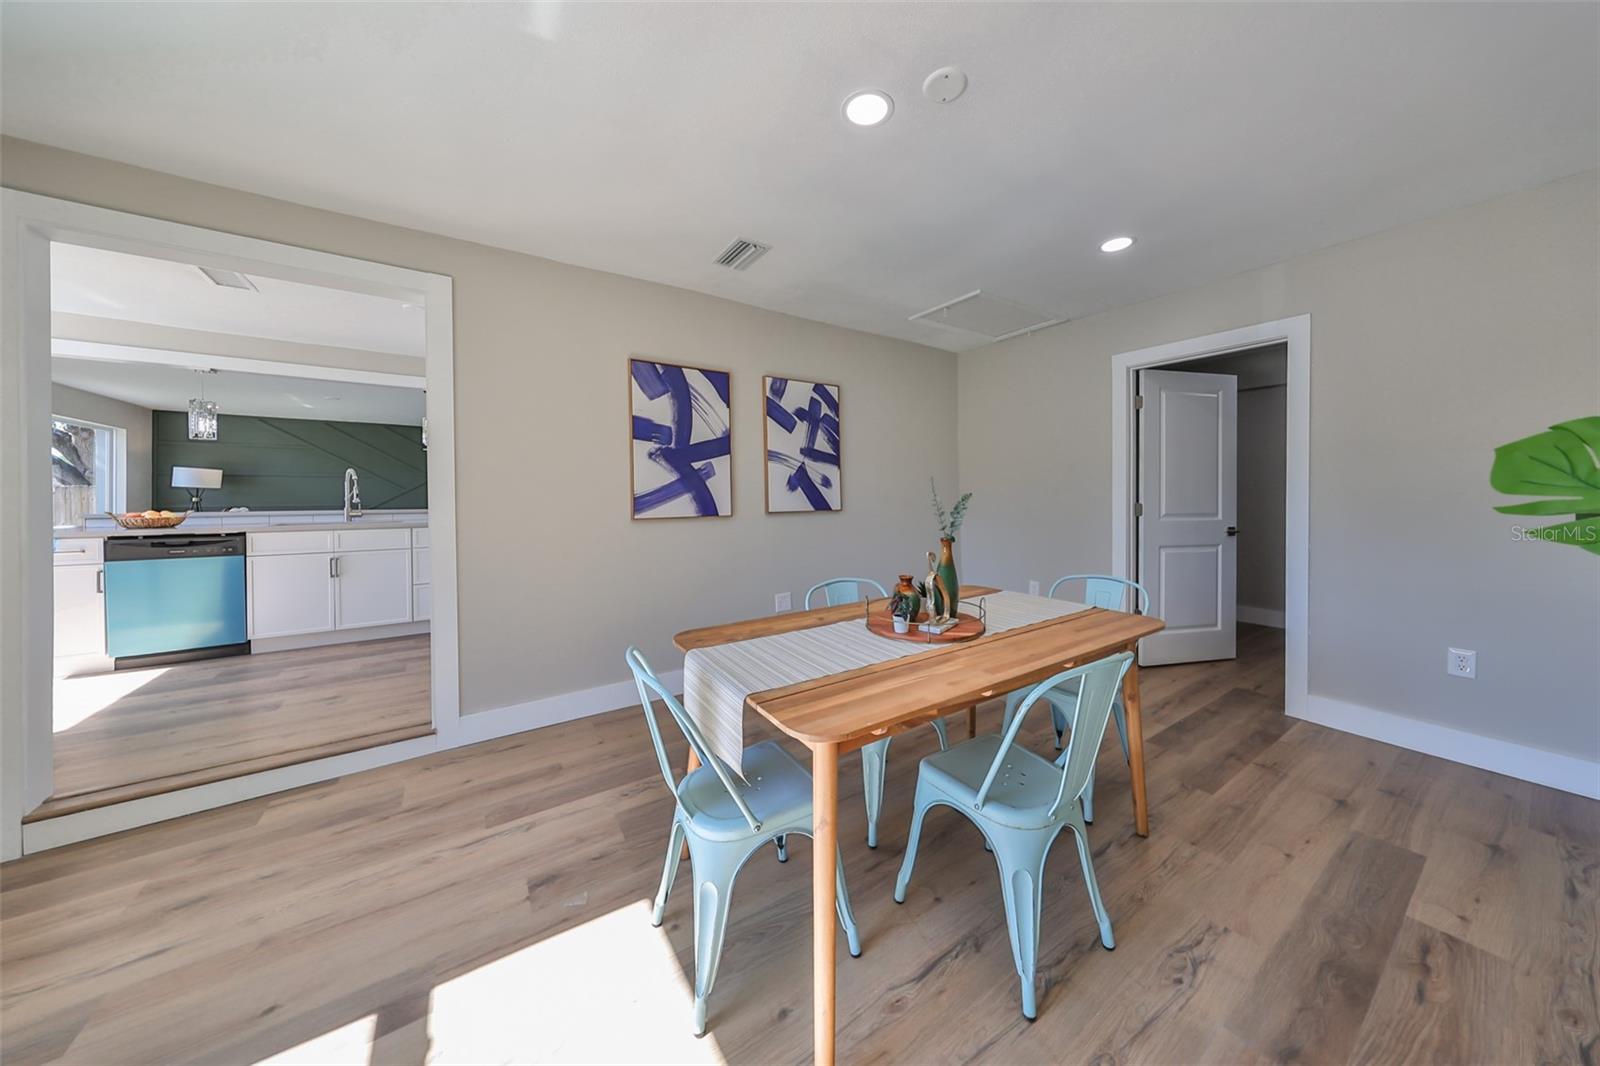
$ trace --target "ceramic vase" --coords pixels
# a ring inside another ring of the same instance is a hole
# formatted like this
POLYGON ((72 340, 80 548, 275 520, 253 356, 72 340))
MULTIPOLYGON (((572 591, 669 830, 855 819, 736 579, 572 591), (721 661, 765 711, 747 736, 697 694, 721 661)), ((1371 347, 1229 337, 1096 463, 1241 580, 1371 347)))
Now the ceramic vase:
POLYGON ((894 591, 909 605, 908 617, 913 620, 920 618, 922 605, 920 596, 917 592, 911 575, 907 574, 898 575, 899 582, 894 591))

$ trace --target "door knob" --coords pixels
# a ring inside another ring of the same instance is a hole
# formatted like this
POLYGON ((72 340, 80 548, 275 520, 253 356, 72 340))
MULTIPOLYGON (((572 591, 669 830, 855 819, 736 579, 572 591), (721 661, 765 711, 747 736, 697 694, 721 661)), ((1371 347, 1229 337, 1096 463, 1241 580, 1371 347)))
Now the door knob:
POLYGON ((1238 530, 1236 526, 1228 526, 1225 531, 1227 536, 1232 537, 1237 536, 1238 530))

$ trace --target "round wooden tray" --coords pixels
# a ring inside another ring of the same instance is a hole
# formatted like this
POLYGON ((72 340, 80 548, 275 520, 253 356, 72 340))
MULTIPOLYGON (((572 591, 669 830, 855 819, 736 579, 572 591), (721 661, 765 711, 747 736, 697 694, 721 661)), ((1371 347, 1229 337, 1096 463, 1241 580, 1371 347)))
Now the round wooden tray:
MULTIPOLYGON (((919 631, 914 623, 909 631, 903 634, 894 632, 892 616, 885 611, 875 610, 867 616, 867 626, 874 634, 891 639, 926 644, 935 644, 968 641, 983 635, 986 627, 978 617, 965 612, 958 613, 958 623, 942 633, 932 634, 919 631)), ((926 620, 928 614, 924 611, 921 620, 926 620)))

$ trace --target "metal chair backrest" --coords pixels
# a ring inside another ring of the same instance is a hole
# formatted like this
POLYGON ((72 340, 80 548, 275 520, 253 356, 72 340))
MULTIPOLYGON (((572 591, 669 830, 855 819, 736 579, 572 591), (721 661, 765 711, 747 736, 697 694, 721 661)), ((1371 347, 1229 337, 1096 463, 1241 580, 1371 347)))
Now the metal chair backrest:
POLYGON ((625 651, 625 660, 634 676, 653 745, 665 780, 674 795, 678 794, 679 782, 674 780, 661 733, 653 710, 651 692, 660 699, 683 734, 702 765, 711 769, 753 831, 760 829, 760 824, 734 784, 731 773, 723 762, 712 753, 699 728, 679 702, 655 675, 637 647, 631 646, 625 651))
POLYGON ((1118 611, 1124 611, 1129 592, 1135 593, 1137 598, 1137 609, 1135 613, 1148 614, 1149 606, 1149 594, 1142 585, 1130 579, 1110 575, 1072 574, 1057 579, 1050 588, 1048 595, 1053 598, 1061 585, 1071 581, 1084 581, 1084 597, 1082 601, 1089 606, 1118 611))
POLYGON ((1063 767, 1060 786, 1048 814, 1053 817, 1065 803, 1076 801, 1087 786, 1117 692, 1133 658, 1133 653, 1123 652, 1102 660, 1059 673, 1039 683, 1024 699, 1005 734, 991 766, 976 796, 976 806, 981 809, 1031 706, 1047 693, 1066 682, 1082 679, 1077 688, 1075 713, 1069 718, 1073 726, 1068 748, 1056 765, 1063 767))
POLYGON ((822 581, 808 589, 804 598, 805 609, 812 609, 814 594, 820 591, 824 594, 827 606, 834 606, 859 602, 867 597, 862 595, 863 586, 876 590, 876 595, 881 598, 887 596, 887 591, 882 584, 870 578, 850 577, 842 577, 822 581))

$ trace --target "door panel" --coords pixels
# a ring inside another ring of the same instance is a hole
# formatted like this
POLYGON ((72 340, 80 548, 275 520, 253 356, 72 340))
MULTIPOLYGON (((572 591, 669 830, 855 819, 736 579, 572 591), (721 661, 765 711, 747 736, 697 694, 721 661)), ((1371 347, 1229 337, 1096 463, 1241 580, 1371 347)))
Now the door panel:
POLYGON ((105 619, 100 566, 57 566, 54 570, 54 656, 58 659, 82 656, 103 656, 106 652, 105 619))
POLYGON ((1230 531, 1237 521, 1237 378, 1227 375, 1151 370, 1140 373, 1138 497, 1144 512, 1137 521, 1139 576, 1151 595, 1152 613, 1167 622, 1167 628, 1141 642, 1140 664, 1149 665, 1233 658, 1235 654, 1236 540, 1230 531))
POLYGON ((251 619, 251 638, 258 639, 330 631, 335 627, 334 596, 331 555, 327 554, 251 556, 249 560, 251 619))
POLYGON ((350 552, 336 556, 337 617, 338 627, 342 629, 409 622, 412 618, 411 549, 350 552))
POLYGON ((1158 615, 1172 628, 1185 630, 1214 629, 1220 625, 1218 590, 1222 568, 1219 549, 1209 546, 1164 546, 1159 548, 1158 583, 1163 589, 1166 613, 1158 615))
POLYGON ((117 658, 237 644, 247 640, 245 559, 236 555, 163 560, 111 561, 104 566, 107 654, 117 658))

